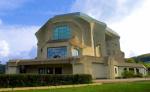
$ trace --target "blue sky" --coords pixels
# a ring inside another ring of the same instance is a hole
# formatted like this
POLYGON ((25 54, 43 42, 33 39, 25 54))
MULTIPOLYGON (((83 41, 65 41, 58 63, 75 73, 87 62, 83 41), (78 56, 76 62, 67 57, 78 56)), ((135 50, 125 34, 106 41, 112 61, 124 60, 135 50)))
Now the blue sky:
POLYGON ((149 35, 150 31, 149 33, 150 28, 148 27, 150 23, 149 17, 150 15, 149 11, 150 7, 150 0, 109 0, 109 2, 106 0, 0 0, 0 62, 1 60, 3 64, 4 63, 10 59, 24 59, 35 58, 36 56, 36 48, 37 41, 34 35, 34 34, 47 20, 55 15, 73 12, 82 12, 91 16, 94 18, 104 22, 108 24, 108 26, 120 34, 121 38, 120 40, 121 44, 121 48, 125 53, 126 57, 128 57, 150 52, 150 45, 148 42, 150 38, 149 35))
POLYGON ((19 24, 24 25, 42 25, 42 23, 46 22, 49 18, 57 14, 60 14, 69 12, 72 4, 73 4, 74 0, 13 0, 5 1, 7 0, 2 0, 2 2, 0 2, 0 3, 5 2, 10 2, 14 5, 12 5, 6 3, 4 7, 8 7, 10 8, 0 8, 1 14, 0 12, 0 17, 5 23, 6 24, 15 25, 13 24, 21 25, 19 24), (19 3, 14 3, 19 1, 23 1, 19 3), (8 6, 10 5, 10 7, 8 6))

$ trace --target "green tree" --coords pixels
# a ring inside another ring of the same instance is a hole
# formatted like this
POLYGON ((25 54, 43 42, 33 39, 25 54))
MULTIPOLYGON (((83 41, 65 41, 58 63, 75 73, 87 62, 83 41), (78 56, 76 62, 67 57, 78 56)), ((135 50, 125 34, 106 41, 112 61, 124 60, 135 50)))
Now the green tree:
POLYGON ((129 63, 135 63, 135 60, 132 58, 127 58, 125 61, 129 63))

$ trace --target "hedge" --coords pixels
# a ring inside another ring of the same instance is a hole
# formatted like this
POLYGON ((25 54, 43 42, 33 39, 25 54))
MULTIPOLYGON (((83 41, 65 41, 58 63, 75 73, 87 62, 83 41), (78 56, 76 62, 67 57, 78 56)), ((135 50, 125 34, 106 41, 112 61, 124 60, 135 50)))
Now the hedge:
POLYGON ((77 84, 91 83, 92 79, 91 75, 86 74, 72 75, 46 75, 30 74, 20 74, 18 75, 0 75, 0 88, 5 88, 12 87, 10 88, 17 87, 26 87, 41 86, 57 85, 77 84))

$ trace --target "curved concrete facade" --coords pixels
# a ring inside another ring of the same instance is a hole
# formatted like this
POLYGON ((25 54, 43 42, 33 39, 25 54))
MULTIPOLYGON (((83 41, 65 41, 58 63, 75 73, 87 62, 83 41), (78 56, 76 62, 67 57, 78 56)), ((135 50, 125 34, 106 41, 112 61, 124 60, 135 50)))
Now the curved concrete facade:
POLYGON ((9 74, 22 73, 35 73, 58 74, 56 73, 65 74, 91 74, 93 78, 93 79, 100 78, 110 78, 121 77, 121 73, 123 72, 124 68, 128 68, 139 69, 140 73, 146 74, 145 67, 141 64, 134 64, 126 63, 124 60, 124 54, 120 49, 120 44, 119 40, 120 38, 118 34, 112 30, 113 29, 108 28, 106 24, 96 20, 82 13, 77 12, 79 13, 73 13, 61 15, 58 15, 54 17, 49 20, 37 31, 35 35, 36 35, 38 41, 37 46, 37 55, 36 59, 28 60, 10 60, 7 64, 7 73, 9 74), (65 25, 69 26, 71 35, 70 38, 66 39, 53 39, 54 32, 54 28, 60 25, 65 25), (59 48, 63 47, 67 48, 65 53, 67 53, 65 57, 60 57, 48 58, 48 48, 50 48, 54 49, 53 52, 57 54, 56 50, 61 49, 59 48), (78 55, 74 56, 74 54, 75 53, 78 55), (72 52, 75 51, 77 52, 72 52))

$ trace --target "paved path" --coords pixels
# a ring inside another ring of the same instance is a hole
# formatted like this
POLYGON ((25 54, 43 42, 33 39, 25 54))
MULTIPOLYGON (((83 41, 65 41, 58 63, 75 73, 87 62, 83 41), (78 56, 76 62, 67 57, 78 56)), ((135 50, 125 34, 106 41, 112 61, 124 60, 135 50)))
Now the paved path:
POLYGON ((150 81, 150 78, 133 78, 129 79, 105 79, 93 80, 94 83, 90 84, 83 84, 73 85, 69 85, 55 86, 47 86, 33 87, 25 87, 11 88, 0 88, 0 92, 8 91, 23 90, 29 90, 44 89, 50 89, 63 88, 78 87, 84 86, 95 85, 101 85, 103 83, 114 83, 123 82, 127 82, 142 81, 150 81))
POLYGON ((127 79, 104 79, 94 80, 95 83, 113 83, 124 82, 128 82, 141 81, 150 81, 150 78, 131 78, 127 79))

